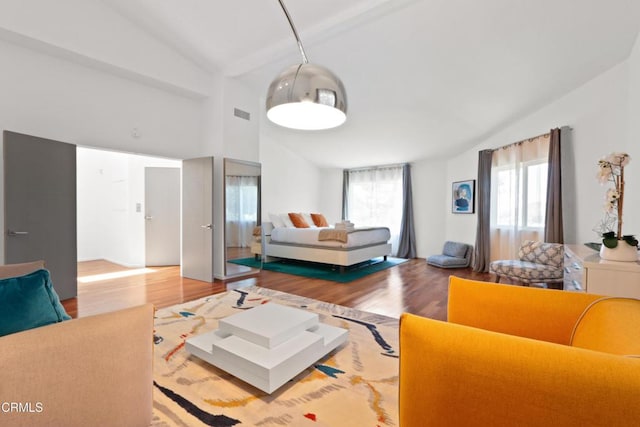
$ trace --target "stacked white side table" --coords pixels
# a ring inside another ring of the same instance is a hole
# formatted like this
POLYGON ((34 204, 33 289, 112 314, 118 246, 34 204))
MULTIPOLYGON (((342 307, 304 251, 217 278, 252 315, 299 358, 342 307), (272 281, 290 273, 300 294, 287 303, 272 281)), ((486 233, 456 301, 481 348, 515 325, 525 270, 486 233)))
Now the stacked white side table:
POLYGON ((190 353, 266 392, 271 393, 318 360, 346 341, 348 332, 344 329, 320 323, 317 314, 302 310, 272 303, 268 303, 219 320, 219 329, 187 339, 185 346, 190 353))

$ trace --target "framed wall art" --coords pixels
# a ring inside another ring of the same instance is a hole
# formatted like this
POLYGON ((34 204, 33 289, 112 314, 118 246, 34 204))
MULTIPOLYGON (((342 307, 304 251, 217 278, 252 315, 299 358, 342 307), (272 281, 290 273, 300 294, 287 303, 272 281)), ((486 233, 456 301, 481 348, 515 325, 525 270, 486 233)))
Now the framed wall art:
POLYGON ((452 182, 452 213, 463 214, 473 214, 475 211, 475 180, 468 180, 464 181, 452 182))

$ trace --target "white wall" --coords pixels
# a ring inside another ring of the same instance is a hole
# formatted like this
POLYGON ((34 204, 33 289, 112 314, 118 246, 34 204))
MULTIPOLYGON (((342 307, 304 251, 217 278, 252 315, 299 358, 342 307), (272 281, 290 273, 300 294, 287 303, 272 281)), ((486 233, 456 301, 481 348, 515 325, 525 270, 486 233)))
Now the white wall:
POLYGON ((213 76, 210 82, 211 92, 216 94, 206 100, 203 107, 203 118, 204 124, 203 143, 200 156, 214 156, 214 190, 213 194, 214 210, 214 228, 213 235, 214 255, 214 278, 224 279, 224 220, 223 204, 224 190, 223 161, 225 157, 240 160, 260 162, 259 145, 259 115, 258 98, 247 86, 235 79, 213 76), (245 120, 234 116, 234 107, 250 113, 250 120, 245 120))
MULTIPOLYGON (((418 257, 425 258, 431 255, 441 253, 445 237, 445 217, 451 212, 450 205, 444 203, 450 190, 450 185, 446 179, 446 162, 437 160, 425 160, 412 164, 412 183, 413 203, 416 238, 416 249, 418 257)), ((471 215, 456 215, 460 217, 467 217, 471 215)))
MULTIPOLYGON (((112 211, 112 194, 116 193, 117 181, 123 181, 125 167, 119 159, 119 153, 78 148, 76 153, 77 157, 77 220, 78 260, 83 261, 101 259, 105 258, 105 247, 111 246, 110 242, 106 242, 105 238, 110 235, 110 230, 105 230, 105 217, 113 218, 108 222, 109 227, 124 226, 112 211)), ((126 199, 125 193, 122 199, 126 199)))
POLYGON ((628 125, 628 135, 626 147, 626 151, 631 155, 632 159, 629 167, 625 168, 627 191, 625 191, 625 198, 623 232, 626 234, 634 234, 640 237, 640 34, 637 38, 631 54, 628 60, 629 74, 629 82, 628 93, 629 99, 627 119, 628 125))
POLYGON ((38 0, 3 0, 0 4, 0 38, 17 42, 34 49, 46 52, 116 74, 163 88, 192 96, 205 96, 208 82, 207 73, 185 58, 181 54, 157 40, 100 0, 58 0, 54 2, 38 0))
POLYGON ((272 139, 270 135, 265 133, 260 137, 260 161, 262 165, 262 213, 264 221, 269 221, 268 213, 305 212, 322 212, 325 207, 321 205, 319 195, 320 191, 337 191, 322 184, 320 169, 309 161, 298 156, 272 139))
POLYGON ((202 101, 166 92, 67 61, 26 49, 14 44, 0 41, 0 94, 0 128, 66 142, 96 147, 171 157, 186 157, 197 154, 200 149, 202 130, 202 101), (133 129, 137 129, 138 137, 132 135, 133 129))
MULTIPOLYGON (((203 114, 202 101, 165 91, 31 50, 0 40, 0 130, 8 130, 80 145, 175 158, 194 157, 202 151, 203 114), (137 130, 137 136, 132 135, 133 128, 137 130)), ((3 194, 0 185, 0 223, 4 223, 3 194)), ((4 245, 1 244, 0 259, 4 259, 4 245)), ((0 150, 0 175, 2 172, 2 159, 0 150)))
POLYGON ((343 170, 333 168, 329 169, 325 168, 320 170, 320 178, 318 190, 319 194, 319 206, 315 212, 324 214, 329 224, 332 225, 342 220, 342 198, 343 176, 343 170))
MULTIPOLYGON (((478 150, 499 147, 547 132, 552 128, 567 125, 572 127, 571 138, 575 162, 575 174, 566 178, 576 184, 572 193, 576 195, 575 217, 564 218, 568 227, 575 229, 575 240, 566 243, 579 243, 597 241, 598 237, 592 230, 601 217, 604 192, 595 178, 597 160, 612 151, 629 151, 632 157, 637 157, 639 145, 627 143, 628 97, 630 82, 629 63, 625 61, 565 96, 509 126, 502 131, 483 141, 473 148, 447 161, 447 187, 451 182, 477 177, 478 150)), ((477 215, 464 217, 459 215, 446 214, 446 238, 475 244, 476 221, 477 215)), ((634 188, 640 185, 637 179, 629 177, 628 186, 634 188)), ((625 209, 626 218, 633 215, 638 216, 638 212, 625 209)), ((451 195, 448 190, 446 204, 450 207, 451 195)), ((631 78, 635 82, 640 76, 637 72, 631 78)))
POLYGON ((237 80, 225 78, 223 113, 222 116, 224 121, 223 134, 224 156, 230 158, 241 160, 259 162, 259 120, 260 114, 259 101, 254 92, 237 80), (250 114, 250 121, 234 116, 234 108, 237 108, 250 114))
POLYGON ((180 167, 182 162, 174 160, 78 147, 77 152, 77 211, 78 233, 78 261, 84 261, 98 259, 104 259, 130 267, 145 266, 145 211, 144 194, 145 186, 144 173, 145 167, 180 167), (141 211, 135 210, 139 202, 141 211))
POLYGON ((214 258, 213 275, 219 278, 223 276, 224 257, 223 214, 222 208, 223 202, 222 184, 223 180, 224 134, 224 91, 226 79, 218 75, 213 75, 210 81, 210 91, 213 95, 206 99, 203 106, 203 139, 201 149, 197 157, 214 156, 213 187, 213 234, 214 258))

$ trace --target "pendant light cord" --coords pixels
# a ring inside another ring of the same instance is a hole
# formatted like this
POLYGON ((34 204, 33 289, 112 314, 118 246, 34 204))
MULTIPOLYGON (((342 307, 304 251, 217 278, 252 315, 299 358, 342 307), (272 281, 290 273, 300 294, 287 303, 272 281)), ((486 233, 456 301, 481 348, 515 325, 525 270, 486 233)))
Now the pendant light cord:
POLYGON ((300 51, 304 65, 309 63, 301 41, 293 22, 282 0, 278 0, 285 15, 289 23, 293 33, 296 39, 298 47, 300 51))

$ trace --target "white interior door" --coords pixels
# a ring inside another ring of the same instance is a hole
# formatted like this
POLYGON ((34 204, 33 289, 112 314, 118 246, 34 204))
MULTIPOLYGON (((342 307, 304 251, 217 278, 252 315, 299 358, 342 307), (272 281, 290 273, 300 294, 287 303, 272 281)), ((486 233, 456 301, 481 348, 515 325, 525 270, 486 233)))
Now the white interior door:
POLYGON ((145 264, 149 266, 180 265, 180 169, 165 167, 145 167, 145 264))
POLYGON ((182 276, 209 282, 213 281, 213 176, 213 169, 214 161, 213 157, 200 158, 184 160, 182 167, 182 276))

